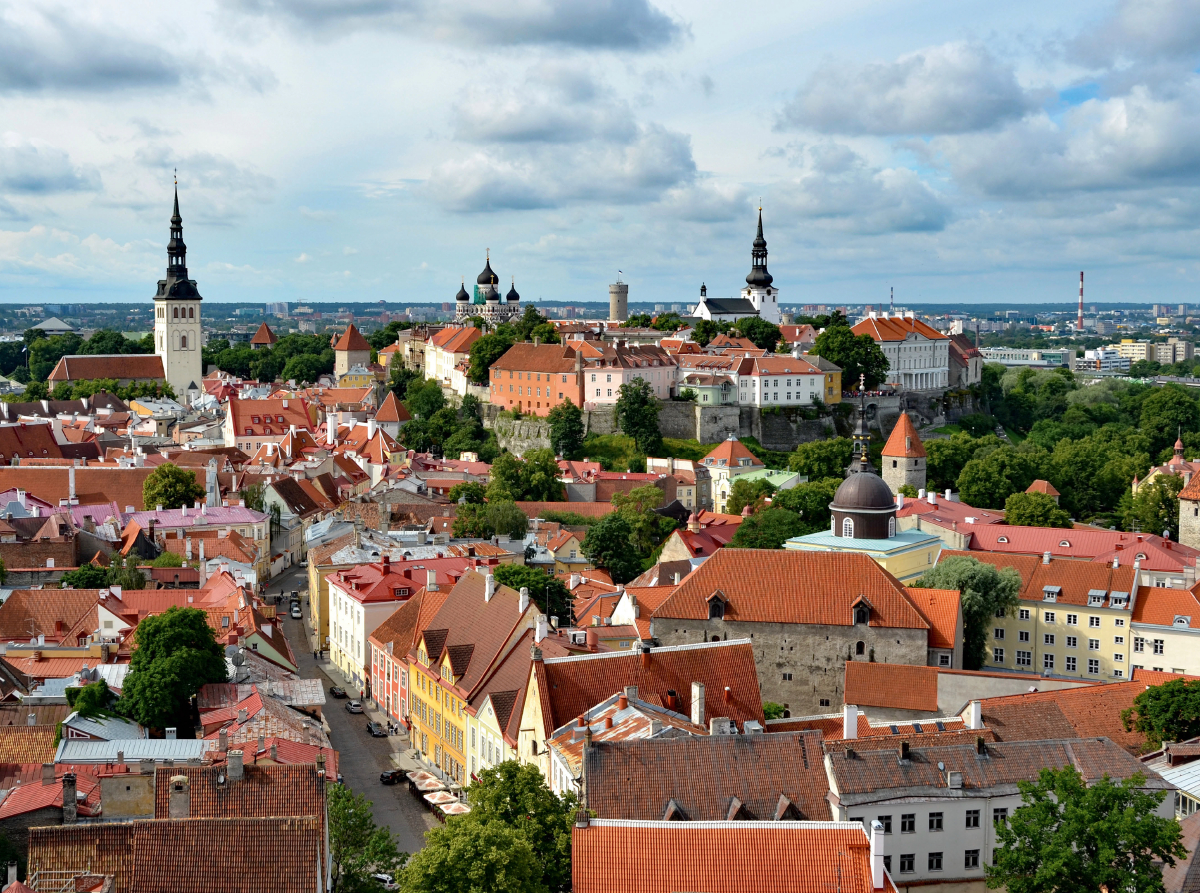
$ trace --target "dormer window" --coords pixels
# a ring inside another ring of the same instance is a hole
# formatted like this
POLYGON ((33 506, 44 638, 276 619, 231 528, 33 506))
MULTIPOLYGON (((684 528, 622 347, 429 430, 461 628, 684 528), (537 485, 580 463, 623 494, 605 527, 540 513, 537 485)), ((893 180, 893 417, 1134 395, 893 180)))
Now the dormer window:
POLYGON ((854 616, 854 621, 855 625, 865 625, 869 624, 869 619, 870 613, 868 608, 861 605, 855 609, 854 616))
POLYGON ((998 543, 1008 543, 1009 541, 1007 537, 1005 536, 1000 536, 997 540, 998 543))
POLYGON ((1069 548, 1071 545, 1069 541, 1065 540, 1059 542, 1059 546, 1062 548, 1069 548))
POLYGON ((1144 561, 1147 557, 1145 553, 1138 553, 1136 556, 1136 560, 1140 560, 1144 561))
POLYGON ((1048 585, 1043 587, 1043 600, 1047 602, 1056 602, 1058 597, 1061 593, 1061 587, 1048 585))
POLYGON ((1175 615, 1172 626, 1186 628, 1190 626, 1191 616, 1175 615))

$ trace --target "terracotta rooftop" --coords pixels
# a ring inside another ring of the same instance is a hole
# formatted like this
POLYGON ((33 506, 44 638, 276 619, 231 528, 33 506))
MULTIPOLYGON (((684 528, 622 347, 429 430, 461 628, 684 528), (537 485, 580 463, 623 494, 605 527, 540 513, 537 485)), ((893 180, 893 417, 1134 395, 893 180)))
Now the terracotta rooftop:
POLYGON ((1200 629, 1200 599, 1197 594, 1200 584, 1196 584, 1190 589, 1179 589, 1143 586, 1139 587, 1131 622, 1176 628, 1183 626, 1192 629, 1200 629))
POLYGON ((865 707, 881 707, 936 712, 938 708, 938 672, 936 667, 887 664, 863 661, 845 661, 844 703, 865 707))
POLYGON ((745 445, 735 438, 730 438, 719 444, 703 458, 702 464, 709 467, 764 467, 764 463, 755 456, 745 445))
POLYGON ((584 771, 587 782, 588 805, 600 818, 663 820, 674 803, 674 819, 692 821, 761 820, 829 820, 830 812, 820 732, 812 731, 786 734, 712 735, 609 742, 594 741, 586 753, 584 771))
POLYGON ((405 422, 411 418, 407 410, 397 398, 394 392, 390 391, 374 417, 377 422, 386 422, 390 423, 405 422))
POLYGON ((275 344, 279 339, 264 321, 260 326, 251 340, 252 345, 260 344, 269 346, 275 344))
POLYGON ((901 458, 926 458, 926 451, 913 423, 907 413, 901 413, 882 451, 882 456, 901 458))
POLYGON ((907 591, 910 600, 930 625, 929 640, 929 648, 955 649, 958 637, 959 622, 961 615, 961 596, 958 590, 929 589, 909 587, 907 591))
POLYGON ((355 325, 351 323, 332 347, 336 351, 362 351, 369 352, 371 348, 369 344, 359 331, 355 325))
POLYGON ((876 341, 904 341, 909 335, 916 334, 930 340, 947 340, 947 336, 918 319, 895 316, 886 318, 878 317, 865 319, 851 328, 855 335, 868 334, 876 341))
POLYGON ((1059 491, 1051 484, 1047 481, 1042 479, 1037 479, 1026 489, 1025 493, 1040 493, 1055 497, 1060 495, 1059 491))
POLYGON ((114 355, 82 355, 62 356, 46 380, 51 382, 68 381, 90 381, 100 379, 135 379, 162 380, 166 378, 161 356, 155 354, 133 355, 118 354, 114 355))

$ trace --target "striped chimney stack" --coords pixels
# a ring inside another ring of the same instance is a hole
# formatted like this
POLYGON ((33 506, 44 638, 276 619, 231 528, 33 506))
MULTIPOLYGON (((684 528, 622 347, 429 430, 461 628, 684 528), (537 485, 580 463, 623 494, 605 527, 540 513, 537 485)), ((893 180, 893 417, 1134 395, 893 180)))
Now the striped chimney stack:
POLYGON ((1084 286, 1084 272, 1082 270, 1080 276, 1079 297, 1077 321, 1077 331, 1083 331, 1084 327, 1084 316, 1083 318, 1084 308, 1083 294, 1084 286))

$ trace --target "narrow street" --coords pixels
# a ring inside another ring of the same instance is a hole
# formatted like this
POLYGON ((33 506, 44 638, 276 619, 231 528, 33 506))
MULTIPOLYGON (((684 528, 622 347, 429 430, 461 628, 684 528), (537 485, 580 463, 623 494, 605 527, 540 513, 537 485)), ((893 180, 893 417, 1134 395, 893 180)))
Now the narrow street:
MULTIPOLYGON (((372 810, 376 824, 389 827, 395 835, 400 849, 414 853, 423 846, 425 831, 437 826, 437 820, 409 791, 407 785, 384 786, 378 781, 382 770, 394 768, 391 753, 408 747, 408 737, 372 738, 366 730, 368 715, 348 713, 345 708, 347 702, 328 695, 324 715, 329 725, 331 743, 339 753, 339 769, 347 786, 356 793, 364 795, 373 802, 372 810)), ((334 669, 332 676, 314 660, 308 623, 306 568, 295 568, 270 583, 269 594, 299 590, 305 620, 283 619, 282 624, 297 660, 300 677, 320 679, 327 692, 330 685, 345 685, 334 669)), ((287 608, 286 604, 280 606, 282 616, 287 608)))

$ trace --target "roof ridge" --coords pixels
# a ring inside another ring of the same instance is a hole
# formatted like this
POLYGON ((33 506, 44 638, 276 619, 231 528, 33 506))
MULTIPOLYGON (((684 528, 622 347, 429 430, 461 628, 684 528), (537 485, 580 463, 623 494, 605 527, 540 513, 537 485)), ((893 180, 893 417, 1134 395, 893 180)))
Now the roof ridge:
MULTIPOLYGON (((747 638, 710 642, 693 643, 682 645, 651 647, 651 654, 671 653, 743 644, 753 644, 752 640, 747 638)), ((623 657, 628 657, 640 653, 631 649, 590 654, 573 655, 556 658, 546 658, 544 663, 561 663, 569 661, 623 657)), ((615 595, 614 592, 607 595, 615 595)))

